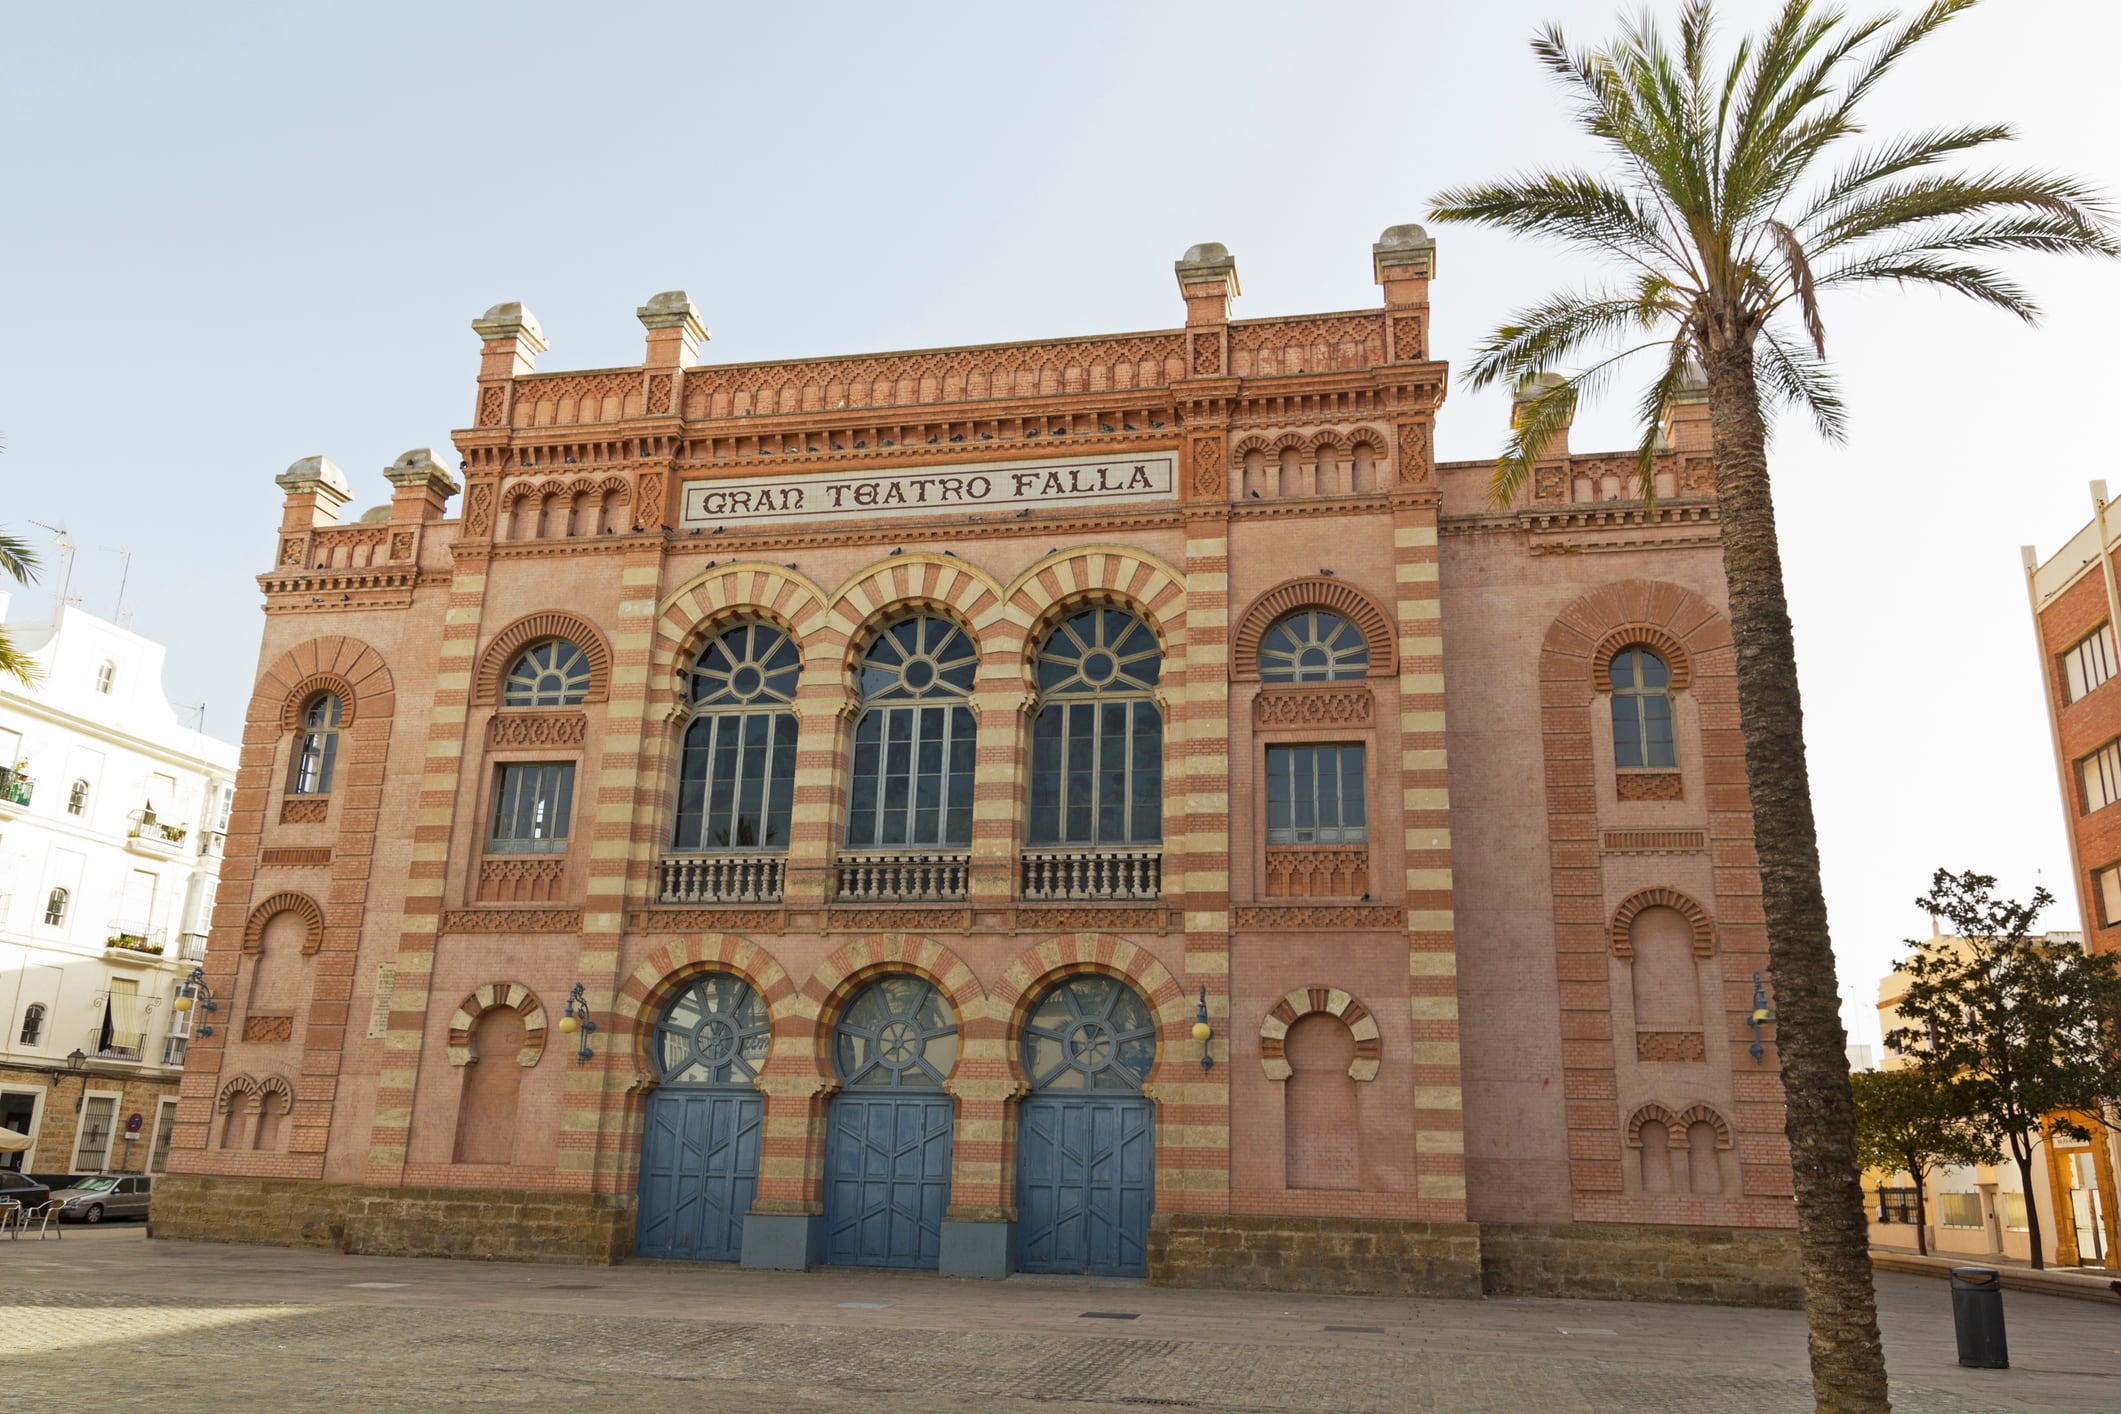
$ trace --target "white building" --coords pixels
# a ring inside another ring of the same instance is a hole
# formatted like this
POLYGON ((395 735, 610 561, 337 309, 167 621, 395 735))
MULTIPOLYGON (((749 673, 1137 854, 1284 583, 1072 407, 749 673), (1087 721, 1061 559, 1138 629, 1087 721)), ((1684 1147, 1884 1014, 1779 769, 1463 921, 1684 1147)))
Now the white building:
MULTIPOLYGON (((15 647, 38 663, 44 676, 31 687, 0 676, 0 1024, 0 1126, 33 1136, 27 1153, 0 1155, 0 1163, 34 1173, 159 1170, 173 1120, 177 1081, 194 1015, 175 1011, 170 1001, 203 953, 238 757, 237 747, 181 725, 161 685, 165 648, 68 605, 50 621, 9 624, 15 647)), ((5 619, 10 596, 0 592, 0 621, 5 619)))

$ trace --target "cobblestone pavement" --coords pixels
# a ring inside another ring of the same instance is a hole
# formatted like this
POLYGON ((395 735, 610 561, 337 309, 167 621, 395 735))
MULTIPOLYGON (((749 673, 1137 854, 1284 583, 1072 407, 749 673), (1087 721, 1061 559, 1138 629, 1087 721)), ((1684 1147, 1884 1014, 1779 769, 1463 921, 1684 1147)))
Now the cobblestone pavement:
MULTIPOLYGON (((148 1242, 137 1228, 70 1232, 62 1242, 0 1242, 0 1384, 8 1410, 616 1409, 782 1409, 1108 1411, 1159 1407, 1254 1411, 1811 1409, 1798 1313, 1544 1300, 1424 1301, 1165 1291, 1135 1283, 1018 1278, 999 1284, 844 1270, 803 1275, 646 1263, 611 1269, 345 1257, 336 1253, 148 1242)), ((2111 1306, 2019 1293, 2006 1297, 2015 1369, 1988 1373, 1956 1367, 1943 1282, 1886 1274, 1879 1283, 1898 1407, 1909 1410, 2080 1409, 2121 1407, 2121 1316, 2111 1306)))

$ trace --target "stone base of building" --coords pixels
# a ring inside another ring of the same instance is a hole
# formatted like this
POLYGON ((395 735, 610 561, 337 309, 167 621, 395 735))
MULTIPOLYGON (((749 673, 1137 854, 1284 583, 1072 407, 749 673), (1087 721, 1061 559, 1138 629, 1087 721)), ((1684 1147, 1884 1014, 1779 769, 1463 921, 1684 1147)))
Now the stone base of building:
POLYGON ((1584 1298, 1794 1308, 1803 1305, 1803 1281, 1795 1230, 1608 1224, 1560 1225, 1487 1223, 1478 1225, 1482 1286, 1488 1295, 1584 1298))
POLYGON ((527 1190, 371 1186, 187 1174, 164 1176, 157 1181, 148 1235, 155 1238, 337 1249, 352 1254, 611 1264, 630 1254, 633 1239, 634 1199, 527 1190))
POLYGON ((1374 1295, 1478 1298, 1482 1293, 1481 1233, 1475 1224, 1359 1218, 1231 1215, 1157 1214, 1150 1221, 1148 1271, 1151 1284, 1181 1287, 1374 1295))
POLYGON ((753 1213, 744 1215, 739 1264, 754 1269, 804 1271, 823 1262, 823 1217, 813 1214, 753 1213))

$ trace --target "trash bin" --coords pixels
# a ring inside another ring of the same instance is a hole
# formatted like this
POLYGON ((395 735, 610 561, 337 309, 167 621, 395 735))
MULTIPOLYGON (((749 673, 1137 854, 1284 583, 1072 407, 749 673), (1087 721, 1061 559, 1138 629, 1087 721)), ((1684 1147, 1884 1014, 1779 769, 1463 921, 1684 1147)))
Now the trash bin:
POLYGON ((1951 1269, 1950 1277, 1951 1299, 1960 1366, 1988 1369, 2009 1368, 2000 1280, 1997 1270, 1970 1266, 1951 1269))

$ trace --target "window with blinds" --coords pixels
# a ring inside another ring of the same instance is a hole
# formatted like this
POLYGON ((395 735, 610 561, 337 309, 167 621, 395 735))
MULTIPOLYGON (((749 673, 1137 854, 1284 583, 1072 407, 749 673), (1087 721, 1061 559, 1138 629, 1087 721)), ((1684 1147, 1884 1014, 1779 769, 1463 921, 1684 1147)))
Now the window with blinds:
POLYGON ((2111 624, 2101 624, 2098 628, 2067 650, 2062 656, 2067 701, 2073 704, 2113 676, 2116 656, 2111 624))
POLYGON ((2083 787, 2085 813, 2095 812, 2121 798, 2121 739, 2107 744, 2097 752, 2078 763, 2083 787))
POLYGON ((1940 1202, 1942 1226, 1960 1228, 1979 1228, 1984 1226, 1979 1192, 1943 1193, 1940 1202))
POLYGON ((2094 892, 2098 901, 2102 926, 2110 927, 2121 925, 2121 862, 2095 871, 2093 876, 2094 892))

